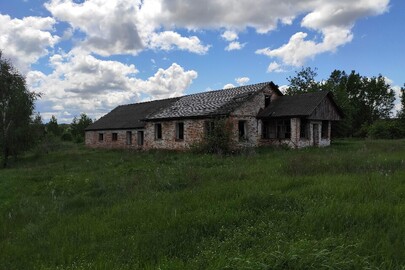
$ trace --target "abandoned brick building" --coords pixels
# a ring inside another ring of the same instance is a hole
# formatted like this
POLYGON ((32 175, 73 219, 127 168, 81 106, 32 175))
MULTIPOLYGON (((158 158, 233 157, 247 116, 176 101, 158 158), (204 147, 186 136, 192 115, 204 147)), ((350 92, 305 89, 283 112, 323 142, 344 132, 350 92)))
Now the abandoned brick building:
POLYGON ((285 144, 293 148, 299 148, 309 146, 325 146, 330 145, 331 137, 331 122, 341 120, 342 112, 333 100, 331 92, 320 92, 289 96, 284 96, 273 82, 268 82, 214 91, 193 94, 180 97, 126 105, 119 106, 89 126, 86 130, 85 144, 90 147, 111 148, 160 149, 169 149, 184 150, 201 141, 210 130, 215 119, 225 118, 231 128, 231 139, 236 147, 250 147, 285 144))

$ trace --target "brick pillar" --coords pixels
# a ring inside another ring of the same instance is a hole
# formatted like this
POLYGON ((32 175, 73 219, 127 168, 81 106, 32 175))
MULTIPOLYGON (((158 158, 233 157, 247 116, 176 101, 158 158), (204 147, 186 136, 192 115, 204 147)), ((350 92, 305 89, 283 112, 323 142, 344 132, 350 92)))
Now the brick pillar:
POLYGON ((291 118, 290 122, 291 126, 291 141, 293 144, 295 149, 299 147, 300 131, 300 119, 298 118, 291 118))

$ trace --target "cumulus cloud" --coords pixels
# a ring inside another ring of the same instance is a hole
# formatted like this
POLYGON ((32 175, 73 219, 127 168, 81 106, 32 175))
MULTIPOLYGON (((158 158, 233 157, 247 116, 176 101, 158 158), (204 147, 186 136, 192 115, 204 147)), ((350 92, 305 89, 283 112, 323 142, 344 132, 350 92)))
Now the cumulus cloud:
POLYGON ((175 46, 179 49, 188 51, 199 54, 206 54, 210 46, 206 46, 202 45, 200 40, 198 37, 194 36, 186 38, 175 32, 171 31, 165 31, 158 33, 153 33, 148 37, 149 43, 149 47, 153 49, 158 49, 167 51, 172 50, 175 46))
POLYGON ((241 44, 241 43, 237 41, 234 41, 230 43, 225 49, 227 51, 237 50, 241 50, 246 44, 241 44))
MULTIPOLYGON (((239 78, 235 78, 235 82, 236 82, 238 86, 242 86, 246 84, 250 81, 250 78, 246 77, 237 77, 239 78)), ((228 83, 223 86, 223 89, 227 89, 237 87, 232 83, 228 83)))
POLYGON ((300 9, 298 7, 302 4, 296 4, 290 5, 292 1, 258 0, 253 4, 248 0, 222 0, 224 1, 211 0, 186 3, 180 0, 159 0, 159 12, 155 18, 164 25, 174 27, 185 27, 189 29, 211 28, 218 29, 224 27, 228 29, 242 30, 248 27, 254 28, 261 33, 266 33, 276 28, 278 21, 282 18, 288 18, 290 19, 296 15, 300 9))
POLYGON ((318 54, 326 52, 334 52, 339 46, 343 45, 352 40, 353 36, 349 29, 336 29, 324 29, 324 38, 322 42, 318 43, 311 40, 306 40, 307 33, 299 32, 293 35, 290 39, 288 43, 276 49, 265 48, 257 50, 256 53, 268 56, 272 58, 276 57, 282 60, 285 64, 293 66, 302 66, 308 58, 312 58, 318 54))
POLYGON ((230 83, 225 85, 224 84, 223 89, 235 88, 234 87, 236 86, 230 83))
POLYGON ((308 34, 304 32, 300 32, 296 33, 290 38, 289 42, 276 49, 265 48, 257 50, 256 53, 266 55, 272 58, 277 58, 282 60, 284 64, 295 66, 300 66, 304 64, 306 60, 322 53, 329 52, 335 52, 337 48, 349 42, 353 39, 353 34, 351 30, 356 20, 363 17, 381 14, 388 10, 389 0, 374 0, 370 1, 362 0, 355 3, 351 1, 331 1, 321 4, 313 6, 309 13, 302 19, 301 26, 321 33, 323 38, 321 42, 317 42, 313 40, 307 39, 308 34))
POLYGON ((198 74, 193 70, 185 71, 182 67, 175 63, 165 70, 161 69, 153 76, 146 80, 135 78, 138 71, 134 65, 126 65, 116 61, 109 61, 97 59, 93 56, 76 51, 66 54, 57 54, 51 57, 50 61, 54 71, 48 75, 38 71, 32 71, 27 74, 27 84, 33 90, 43 93, 42 99, 37 104, 43 107, 44 112, 51 115, 53 114, 64 119, 86 112, 89 116, 97 118, 119 105, 139 101, 141 94, 148 95, 152 98, 163 98, 182 95, 198 74))
POLYGON ((329 1, 317 6, 308 14, 302 19, 302 26, 317 30, 331 27, 346 28, 351 27, 357 19, 368 16, 372 16, 381 14, 387 11, 389 7, 389 0, 363 0, 352 2, 354 1, 343 0, 345 1, 329 1))
POLYGON ((178 27, 192 30, 207 29, 229 29, 222 33, 221 37, 231 43, 226 47, 226 51, 242 49, 245 44, 238 42, 238 32, 248 28, 253 28, 259 33, 267 33, 275 29, 281 24, 291 24, 299 15, 304 15, 301 24, 302 28, 319 33, 322 37, 321 42, 308 37, 308 31, 301 31, 294 34, 287 43, 277 48, 266 48, 258 50, 257 53, 280 59, 286 65, 298 66, 303 65, 306 60, 324 52, 333 52, 353 39, 352 28, 357 19, 384 13, 388 10, 389 0, 360 0, 355 3, 350 0, 333 0, 329 1, 307 0, 300 1, 292 0, 281 1, 273 0, 257 0, 253 6, 250 0, 225 0, 221 1, 211 0, 187 4, 180 0, 152 0, 143 4, 140 12, 156 24, 161 26, 174 28, 178 27))
POLYGON ((54 46, 59 41, 59 37, 56 35, 52 35, 53 27, 56 22, 53 18, 47 17, 26 17, 22 19, 13 19, 9 16, 0 14, 0 47, 7 58, 10 58, 14 65, 22 72, 27 72, 31 64, 35 63, 40 57, 48 54, 48 49, 54 46))
POLYGON ((112 1, 100 0, 89 0, 82 3, 78 4, 71 0, 52 0, 44 6, 59 20, 67 22, 74 28, 86 34, 86 36, 80 45, 89 52, 93 52, 103 56, 108 56, 116 54, 131 54, 135 55, 142 50, 149 48, 153 49, 170 50, 177 48, 181 50, 186 50, 194 53, 205 54, 210 47, 202 45, 198 37, 194 36, 188 37, 184 37, 173 31, 164 31, 160 32, 160 24, 155 20, 154 16, 156 9, 149 6, 157 4, 156 1, 148 1, 151 3, 146 6, 144 10, 140 10, 143 5, 141 1, 123 0, 112 1))
POLYGON ((250 80, 250 78, 246 77, 238 77, 240 78, 236 78, 235 80, 238 85, 243 85, 247 84, 250 80))
POLYGON ((377 15, 387 11, 389 0, 360 0, 355 3, 350 0, 334 0, 330 1, 306 0, 302 1, 290 0, 283 1, 271 0, 257 0, 253 6, 250 0, 211 0, 189 3, 179 0, 151 0, 147 1, 135 0, 119 0, 115 1, 97 0, 89 0, 79 4, 71 0, 52 0, 45 5, 56 19, 68 22, 73 28, 81 31, 86 34, 82 45, 87 47, 90 52, 95 52, 104 56, 115 54, 135 54, 146 48, 166 50, 178 49, 200 54, 207 53, 209 46, 203 44, 197 36, 185 37, 173 30, 179 28, 185 28, 189 30, 214 29, 228 29, 220 35, 229 43, 225 50, 229 51, 241 49, 246 45, 238 41, 238 32, 250 27, 255 29, 259 33, 267 33, 277 28, 279 24, 291 24, 297 16, 304 14, 301 24, 303 28, 310 29, 321 34, 323 40, 319 41, 308 38, 307 31, 296 32, 287 43, 277 48, 268 47, 257 51, 257 53, 280 59, 286 65, 298 66, 303 65, 306 60, 322 53, 333 52, 339 47, 353 40, 352 28, 356 20, 363 17, 377 15))
POLYGON ((229 30, 226 30, 221 36, 223 39, 229 42, 230 42, 226 48, 225 46, 225 50, 228 51, 237 50, 241 50, 246 44, 247 43, 241 44, 240 42, 236 41, 239 38, 237 32, 229 30))
POLYGON ((137 79, 135 82, 136 87, 141 91, 149 95, 154 99, 168 98, 173 97, 184 95, 184 91, 190 86, 193 80, 197 78, 198 74, 195 70, 185 71, 179 64, 173 63, 169 68, 165 70, 161 68, 151 77, 146 81, 137 79))
POLYGON ((79 30, 86 34, 86 38, 82 45, 90 51, 95 52, 101 55, 106 56, 114 54, 135 54, 142 49, 144 45, 138 33, 137 26, 137 17, 136 17, 138 1, 129 1, 125 0, 119 1, 111 1, 91 0, 78 4, 69 0, 52 0, 44 5, 51 13, 55 17, 59 20, 67 22, 75 29, 79 30))
POLYGON ((234 31, 232 31, 228 30, 224 32, 224 33, 220 36, 227 41, 233 41, 237 39, 238 39, 238 34, 234 31))
POLYGON ((267 70, 268 73, 274 72, 278 73, 280 72, 284 72, 284 71, 281 65, 274 61, 270 63, 267 70))

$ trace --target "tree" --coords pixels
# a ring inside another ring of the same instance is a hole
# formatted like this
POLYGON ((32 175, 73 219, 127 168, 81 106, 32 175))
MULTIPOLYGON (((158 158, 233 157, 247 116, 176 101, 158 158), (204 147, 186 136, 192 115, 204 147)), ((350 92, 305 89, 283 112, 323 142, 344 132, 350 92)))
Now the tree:
POLYGON ((52 115, 50 120, 47 125, 47 132, 56 136, 60 136, 61 130, 58 124, 56 117, 53 115, 52 115))
POLYGON ((24 78, 13 66, 9 60, 3 58, 1 51, 0 52, 0 146, 2 151, 3 167, 6 167, 8 162, 8 157, 11 155, 16 155, 18 152, 27 148, 29 139, 29 128, 34 107, 34 102, 39 95, 33 92, 28 91, 24 78))
POLYGON ((344 118, 333 125, 332 131, 332 135, 339 137, 345 137, 352 133, 353 120, 354 108, 350 98, 347 90, 348 82, 348 76, 345 71, 334 70, 329 77, 325 82, 322 87, 323 90, 329 91, 333 93, 334 99, 337 104, 342 110, 344 113, 344 118))
POLYGON ((334 95, 336 103, 341 107, 345 115, 343 120, 335 125, 334 134, 340 136, 365 136, 367 132, 367 127, 379 119, 386 119, 390 117, 392 108, 393 108, 395 99, 394 92, 383 76, 373 77, 369 78, 361 75, 353 70, 348 76, 344 71, 334 70, 322 86, 322 90, 326 90, 331 91, 334 95))
POLYGON ((36 113, 32 118, 30 126, 30 136, 32 144, 35 144, 41 141, 45 136, 45 127, 43 123, 41 115, 38 113, 36 113))
POLYGON ((403 87, 401 87, 400 92, 400 100, 401 108, 398 112, 397 115, 399 116, 397 117, 405 121, 405 83, 403 87))
POLYGON ((93 122, 91 118, 90 118, 84 113, 82 113, 79 119, 75 116, 71 124, 71 132, 73 137, 75 138, 76 142, 83 142, 84 140, 85 132, 85 128, 87 127, 93 122))
POLYGON ((320 90, 320 83, 315 80, 316 76, 318 75, 316 71, 318 69, 312 69, 309 67, 304 68, 304 66, 299 72, 295 71, 296 75, 292 78, 291 76, 287 78, 290 84, 286 92, 287 95, 292 95, 300 93, 315 92, 320 90))

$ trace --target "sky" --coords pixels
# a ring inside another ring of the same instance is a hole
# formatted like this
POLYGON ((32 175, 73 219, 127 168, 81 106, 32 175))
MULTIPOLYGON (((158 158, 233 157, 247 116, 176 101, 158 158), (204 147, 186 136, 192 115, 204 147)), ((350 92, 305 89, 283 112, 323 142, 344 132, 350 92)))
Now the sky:
POLYGON ((364 76, 384 76, 396 92, 396 109, 400 108, 398 96, 400 87, 405 84, 405 1, 399 0, 217 0, 194 1, 186 0, 11 0, 0 0, 0 50, 26 78, 28 89, 42 94, 35 107, 46 123, 53 114, 60 123, 70 123, 75 116, 85 113, 93 119, 97 119, 119 105, 172 97, 235 86, 271 81, 282 87, 289 84, 287 78, 294 75, 303 67, 317 68, 318 80, 327 79, 333 70, 355 71, 364 76))

